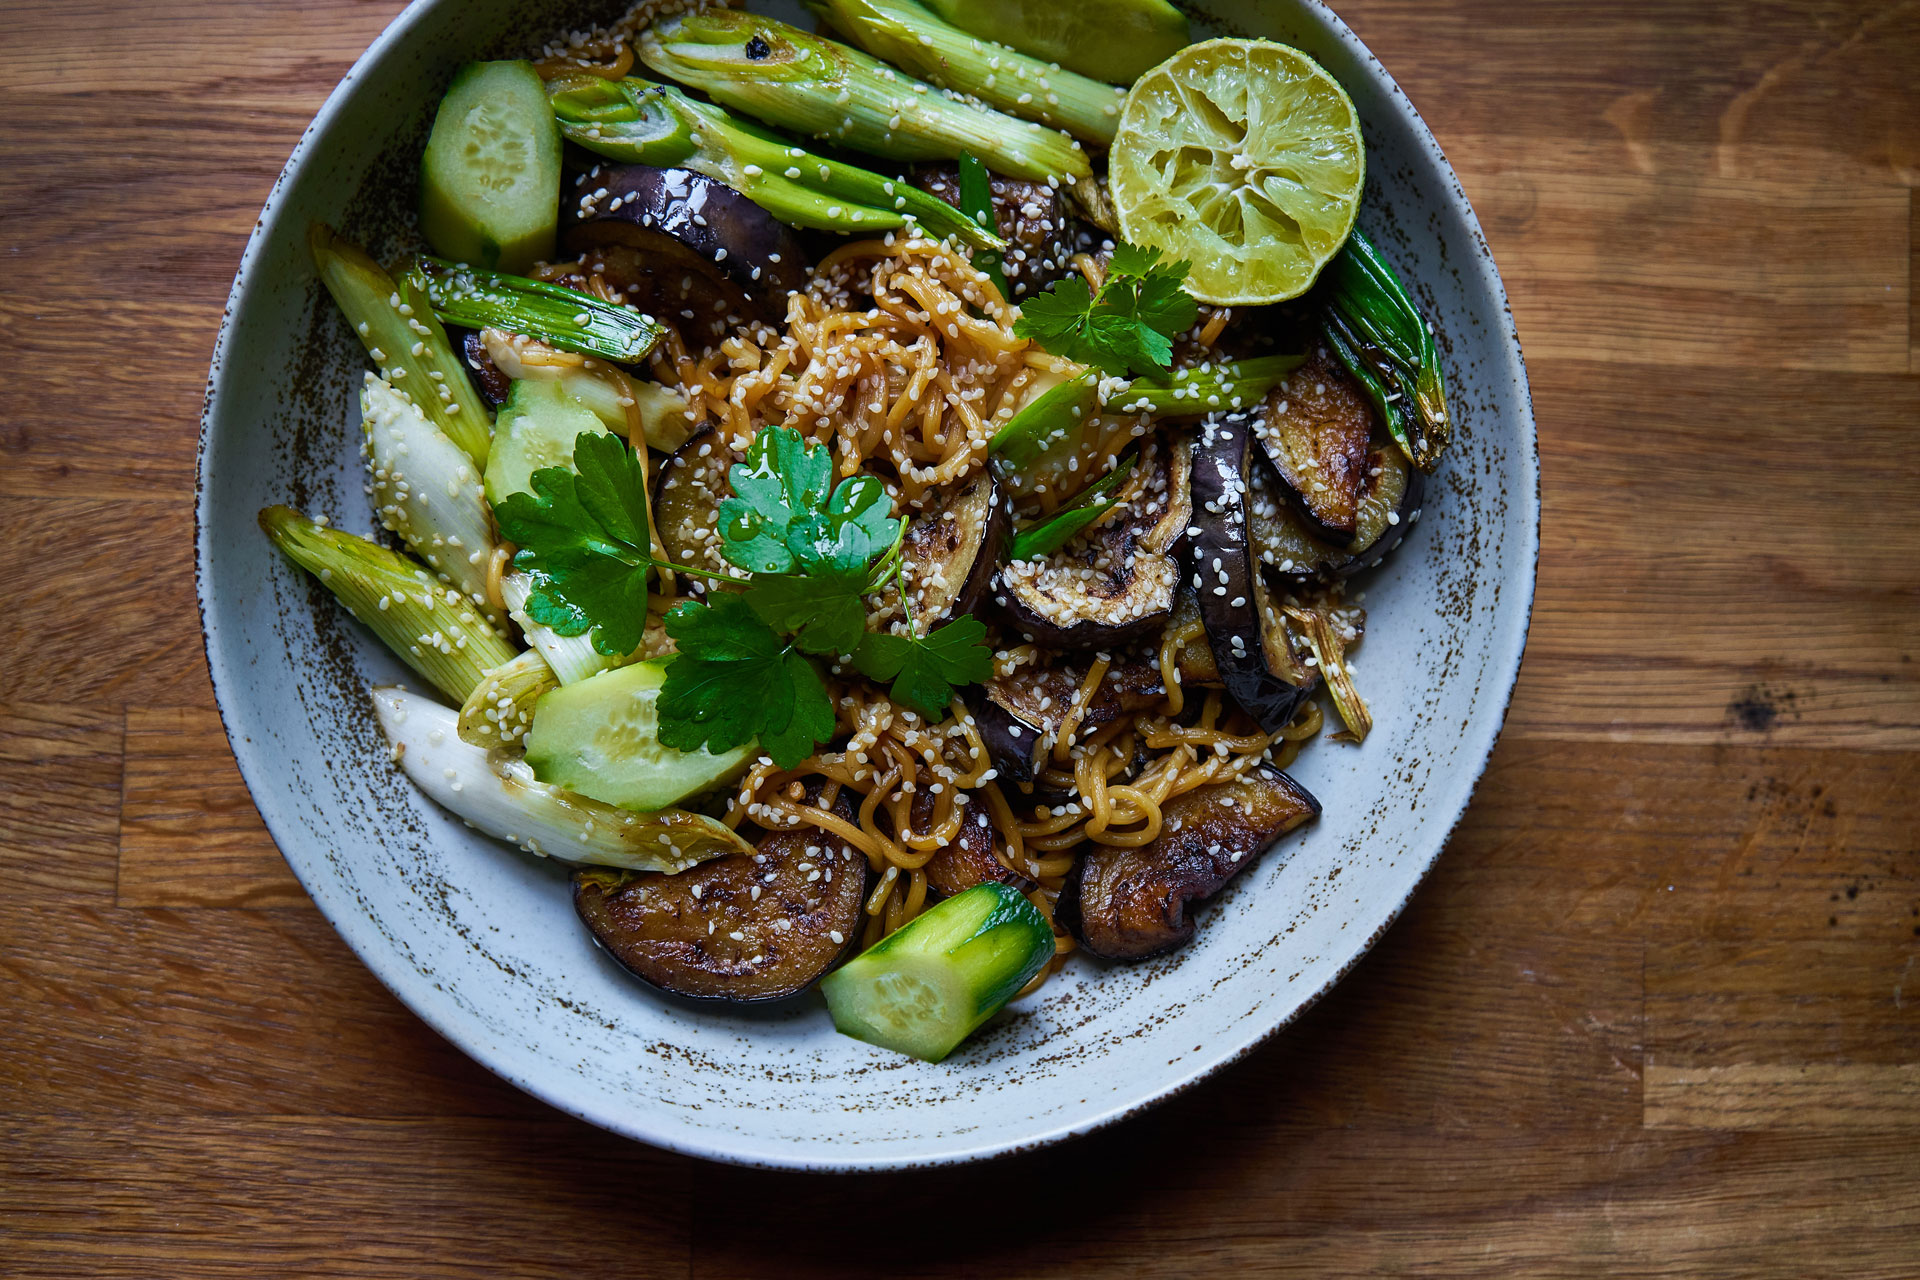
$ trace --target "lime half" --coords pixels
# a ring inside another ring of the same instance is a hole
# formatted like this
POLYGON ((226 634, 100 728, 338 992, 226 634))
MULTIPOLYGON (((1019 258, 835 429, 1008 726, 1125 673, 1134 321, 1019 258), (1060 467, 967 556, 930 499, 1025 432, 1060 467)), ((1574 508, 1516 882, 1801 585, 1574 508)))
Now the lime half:
POLYGON ((1343 245, 1353 225, 1364 183, 1364 151, 1356 109, 1340 84, 1308 56, 1288 46, 1264 40, 1218 39, 1187 47, 1140 78, 1127 95, 1109 161, 1111 194, 1125 239, 1192 262, 1188 290, 1203 301, 1219 304, 1261 304, 1299 296, 1343 245))

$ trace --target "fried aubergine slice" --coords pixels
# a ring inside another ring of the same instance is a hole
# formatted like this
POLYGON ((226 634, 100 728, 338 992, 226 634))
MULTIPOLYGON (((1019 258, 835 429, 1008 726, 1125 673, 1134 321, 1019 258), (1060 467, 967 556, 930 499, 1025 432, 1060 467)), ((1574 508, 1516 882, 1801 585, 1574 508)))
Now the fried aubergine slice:
MULTIPOLYGON (((667 558, 672 564, 715 573, 735 572, 721 553, 719 506, 732 494, 729 471, 734 459, 710 425, 691 437, 677 451, 662 460, 651 496, 654 525, 667 558)), ((682 579, 682 590, 696 596, 704 593, 710 580, 691 574, 682 579)))
MULTIPOLYGON (((991 822, 986 804, 976 801, 960 809, 960 819, 953 839, 937 851, 924 867, 930 889, 941 897, 952 897, 980 883, 996 881, 1029 893, 1035 885, 1001 861, 1002 845, 996 829, 991 822)), ((924 834, 931 824, 935 808, 935 796, 922 790, 915 795, 910 813, 915 831, 924 834)))
MULTIPOLYGON (((1002 256, 1002 268, 1014 301, 1039 293, 1068 272, 1074 251, 1074 232, 1061 190, 1042 183, 990 174, 991 198, 998 230, 1009 243, 1002 256)), ((958 208, 962 199, 957 165, 918 165, 909 176, 912 184, 958 208)))
MULTIPOLYGON (((1032 762, 1037 744, 1055 734, 1063 724, 1090 667, 1070 659, 1043 670, 1018 669, 1006 676, 996 676, 966 694, 992 763, 1002 779, 1018 784, 1034 781, 1032 762)), ((1079 719, 1075 736, 1083 738, 1123 716, 1154 708, 1166 694, 1155 663, 1122 660, 1111 666, 1079 719)))
POLYGON ((706 862, 679 874, 623 873, 588 867, 574 874, 574 906, 596 942, 631 974, 664 991, 692 999, 752 1003, 781 999, 809 988, 855 947, 867 889, 868 865, 864 856, 821 829, 810 826, 757 833, 754 855, 736 854, 706 862))
POLYGON ((1353 541, 1343 549, 1315 538, 1294 510, 1279 475, 1263 456, 1250 468, 1248 504, 1251 542, 1261 561, 1286 579, 1301 583, 1313 580, 1334 581, 1379 565, 1401 542, 1420 517, 1427 479, 1390 440, 1376 440, 1370 450, 1353 541))
POLYGON ((1254 411, 1254 430, 1260 446, 1282 480, 1294 510, 1313 537, 1339 548, 1350 548, 1357 537, 1362 501, 1368 485, 1375 414, 1360 385, 1321 348, 1317 348, 1308 361, 1277 386, 1254 411))
POLYGON ((1261 765, 1240 778, 1195 789, 1170 801, 1162 810, 1164 825, 1158 838, 1140 848, 1096 847, 1083 857, 1064 885, 1055 913, 1088 952, 1113 960, 1136 960, 1163 953, 1189 942, 1195 929, 1190 907, 1212 896, 1282 836, 1318 816, 1320 803, 1281 770, 1261 765))
POLYGON ((695 345, 715 345, 750 319, 777 325, 784 317, 788 294, 805 286, 810 261, 796 233, 746 196, 690 170, 603 164, 577 178, 572 198, 563 200, 560 242, 564 254, 581 257, 583 271, 598 275, 626 300, 677 329, 695 345))
MULTIPOLYGON (((902 543, 903 574, 914 608, 915 622, 923 634, 975 609, 991 587, 1011 535, 1012 519, 1010 501, 991 469, 986 467, 964 482, 930 494, 930 505, 911 514, 902 543)), ((897 604, 897 595, 888 587, 885 598, 897 604)))
POLYGON ((1249 543, 1248 475, 1252 464, 1248 424, 1237 415, 1205 424, 1194 445, 1192 493, 1194 500, 1191 583, 1219 677, 1234 700, 1268 732, 1278 732, 1291 718, 1314 685, 1312 669, 1301 667, 1282 614, 1252 556, 1249 543))
POLYGON ((994 597, 1008 624, 1026 638, 1052 649, 1113 648, 1160 629, 1171 612, 1179 576, 1179 565, 1191 514, 1190 454, 1185 441, 1149 437, 1131 476, 1114 490, 1113 513, 1048 555, 1010 563, 1001 570, 994 597))

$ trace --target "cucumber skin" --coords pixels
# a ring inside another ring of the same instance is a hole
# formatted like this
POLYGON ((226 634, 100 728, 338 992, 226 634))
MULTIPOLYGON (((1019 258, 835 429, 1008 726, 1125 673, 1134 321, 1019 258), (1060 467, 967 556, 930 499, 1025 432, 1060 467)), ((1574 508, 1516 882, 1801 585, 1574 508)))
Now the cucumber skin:
POLYGON ((440 105, 421 164, 419 225, 439 256, 481 267, 518 274, 553 256, 556 241, 561 179, 561 136, 546 95, 544 84, 529 62, 469 62, 456 73, 440 105), (482 80, 491 78, 517 98, 514 123, 524 114, 531 175, 515 183, 512 204, 482 201, 474 189, 462 155, 465 141, 464 120, 482 80))
POLYGON ((664 662, 653 660, 603 672, 582 681, 549 690, 535 704, 532 723, 526 737, 526 761, 539 780, 630 811, 649 812, 671 807, 729 784, 745 770, 759 750, 754 741, 717 756, 705 751, 686 753, 659 745, 660 758, 625 764, 629 775, 643 771, 646 779, 611 777, 587 764, 572 744, 590 736, 593 720, 607 718, 602 714, 606 699, 631 699, 652 690, 655 696, 664 683, 664 662))
POLYGON ((1030 901, 1014 887, 990 881, 947 899, 829 974, 821 984, 838 1030, 854 1038, 928 1061, 939 1061, 1018 993, 1055 954, 1054 932, 1030 901), (950 1037, 937 1052, 924 1054, 890 1038, 861 1015, 875 980, 896 967, 889 961, 893 956, 910 957, 915 965, 947 965, 958 986, 969 993, 971 1008, 951 1011, 950 1037), (1025 956, 1010 970, 1000 963, 1024 940, 1025 956))

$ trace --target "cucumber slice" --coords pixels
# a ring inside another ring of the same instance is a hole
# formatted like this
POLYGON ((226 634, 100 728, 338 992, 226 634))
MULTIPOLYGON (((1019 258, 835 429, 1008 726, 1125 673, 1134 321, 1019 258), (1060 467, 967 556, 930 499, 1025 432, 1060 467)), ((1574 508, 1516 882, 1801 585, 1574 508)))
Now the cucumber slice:
POLYGON ((601 417, 574 397, 560 380, 530 379, 515 381, 496 418, 494 440, 488 458, 484 480, 487 501, 496 507, 509 493, 531 492, 530 477, 534 471, 547 467, 571 467, 575 440, 584 432, 606 433, 608 429, 601 417))
POLYGON ((759 750, 754 741, 717 756, 706 751, 684 752, 666 746, 658 740, 657 698, 666 678, 664 661, 648 661, 612 670, 549 691, 538 699, 524 757, 539 780, 624 809, 647 812, 669 807, 735 780, 759 750))
POLYGON ((553 255, 560 193, 561 147, 559 130, 541 78, 527 61, 467 63, 456 75, 440 105, 422 162, 420 218, 423 232, 440 257, 516 274, 553 255))
POLYGON ((821 984, 836 1026, 842 1034, 931 1062, 940 1061, 1027 984, 1056 952, 1053 929, 1022 893, 1008 885, 989 881, 945 900, 829 975, 821 984))

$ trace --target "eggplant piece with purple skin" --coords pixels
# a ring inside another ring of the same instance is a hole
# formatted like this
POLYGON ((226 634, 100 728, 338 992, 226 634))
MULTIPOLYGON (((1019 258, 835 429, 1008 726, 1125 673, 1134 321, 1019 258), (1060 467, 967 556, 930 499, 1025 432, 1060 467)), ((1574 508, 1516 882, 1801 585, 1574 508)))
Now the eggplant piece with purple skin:
POLYGON ((904 534, 902 575, 914 606, 914 619, 922 634, 975 609, 991 587, 1011 535, 1011 502, 989 467, 965 483, 945 493, 929 508, 913 515, 904 534))
POLYGON ((1190 485, 1190 456, 1185 441, 1148 436, 1135 472, 1115 491, 1114 513, 1045 557, 1011 563, 1002 569, 993 596, 1009 625, 1030 640, 1053 649, 1113 648, 1160 628, 1171 613, 1180 572, 1180 557, 1193 507, 1190 485))
MULTIPOLYGON (((977 727, 1000 778, 1015 783, 1032 783, 1036 776, 1032 763, 1036 745, 1058 732, 1086 676, 1087 667, 1066 662, 1037 672, 1022 668, 1006 676, 996 676, 967 694, 977 727)), ((1154 708, 1166 694, 1157 666, 1148 662, 1123 661, 1112 664, 1079 720, 1075 735, 1084 737, 1123 716, 1154 708)), ((1042 798, 1051 803, 1052 792, 1042 798)))
MULTIPOLYGON (((625 969, 651 986, 689 999, 749 1003, 783 999, 811 987, 855 947, 867 894, 868 864, 864 855, 810 824, 796 829, 761 832, 755 842, 757 855, 731 854, 675 874, 585 868, 573 876, 575 909, 597 943, 625 969)), ((852 809, 843 799, 838 812, 851 817, 852 809)))
POLYGON ((1291 509, 1280 478, 1262 457, 1250 469, 1249 502, 1250 538, 1258 558, 1281 577, 1300 584, 1312 579, 1335 581, 1377 566, 1398 547, 1421 514, 1426 478, 1391 441, 1376 441, 1371 449, 1353 543, 1344 549, 1317 539, 1291 509))
POLYGON ((748 319, 778 325, 784 320, 788 293, 805 288, 810 260, 794 231, 747 197, 721 183, 688 170, 635 165, 601 165, 577 178, 575 199, 564 205, 559 240, 563 253, 581 258, 584 272, 598 274, 638 308, 676 327, 691 342, 728 336, 748 319))
MULTIPOLYGON (((976 802, 961 807, 959 823, 953 839, 937 851, 924 867, 929 888, 941 897, 951 897, 988 880, 1008 884, 1024 893, 1033 890, 1034 883, 1001 861, 1002 844, 984 803, 976 802)), ((920 791, 914 797, 910 814, 915 832, 925 833, 930 825, 937 801, 930 792, 920 791)))
POLYGON ((1188 631, 1199 623, 1197 633, 1186 635, 1171 655, 1182 686, 1189 689, 1211 690, 1224 688, 1199 611, 1195 594, 1189 584, 1181 588, 1172 614, 1167 622, 1163 640, 1169 635, 1188 631))
MULTIPOLYGON (((728 476, 734 458, 722 444, 717 433, 710 425, 697 433, 661 463, 651 497, 654 526, 670 563, 718 573, 738 573, 720 552, 719 505, 733 494, 728 476)), ((693 595, 703 594, 710 580, 688 573, 684 585, 693 595)))
POLYGON ((1319 816, 1321 805, 1283 771, 1261 764, 1235 780, 1203 786, 1175 798, 1162 808, 1164 824, 1158 838, 1139 848, 1096 846, 1080 860, 1062 888, 1055 914, 1090 954, 1113 960, 1139 960, 1172 950, 1189 942, 1196 928, 1190 909, 1220 890, 1282 836, 1319 816))
MULTIPOLYGON (((1001 253, 1001 266, 1014 301, 1042 292, 1070 271, 1075 236, 1060 188, 990 172, 991 200, 998 228, 1008 245, 1001 253)), ((956 207, 963 207, 959 170, 952 164, 915 166, 908 178, 913 185, 956 207)))
POLYGON ((1251 426, 1242 415, 1207 422, 1193 446, 1192 479, 1194 534, 1190 556, 1191 584, 1220 678, 1231 697, 1269 733, 1284 728, 1313 687, 1312 669, 1298 662, 1294 640, 1252 557, 1248 524, 1251 426))
POLYGON ((450 338, 455 339, 461 351, 462 361, 469 371, 470 379, 475 388, 491 407, 497 409, 505 404, 511 390, 512 381, 493 360, 479 331, 447 326, 450 338))
POLYGON ((1254 432, 1262 449, 1282 481, 1297 515, 1311 536, 1338 548, 1350 548, 1356 539, 1361 502, 1368 478, 1376 414, 1358 383, 1318 347, 1307 362, 1271 390, 1253 415, 1254 432))

